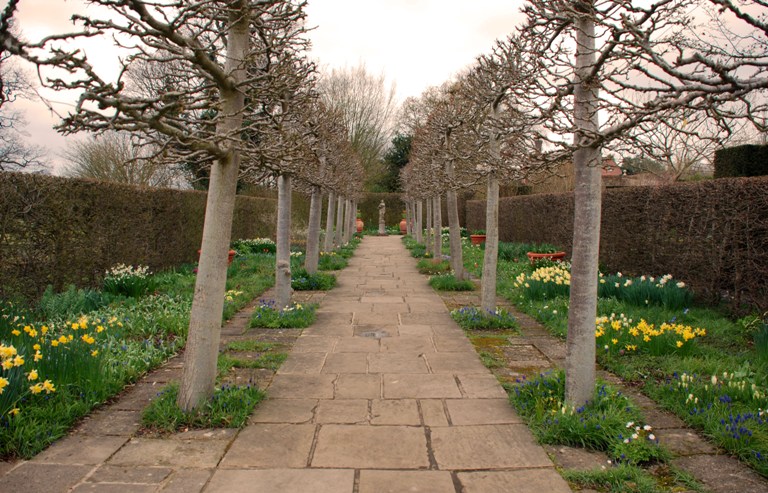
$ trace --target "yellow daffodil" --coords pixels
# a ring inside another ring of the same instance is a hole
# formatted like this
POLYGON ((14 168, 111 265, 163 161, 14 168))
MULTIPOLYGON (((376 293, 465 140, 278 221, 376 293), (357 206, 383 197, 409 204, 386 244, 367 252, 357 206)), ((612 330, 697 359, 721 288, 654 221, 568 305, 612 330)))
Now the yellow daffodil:
POLYGON ((6 378, 2 377, 0 377, 0 393, 1 395, 4 391, 4 389, 9 383, 9 382, 6 378))
POLYGON ((20 410, 19 408, 13 408, 7 413, 11 416, 15 416, 19 414, 20 410))
POLYGON ((92 356, 95 357, 98 355, 99 351, 97 350, 93 350, 91 353, 92 356))
POLYGON ((33 381, 38 379, 38 374, 37 370, 32 370, 27 374, 27 378, 29 381, 33 381))
POLYGON ((86 334, 82 336, 81 339, 88 344, 93 344, 95 341, 95 339, 91 336, 88 334, 86 334))
POLYGON ((23 357, 24 356, 18 355, 13 359, 13 362, 14 366, 23 366, 25 362, 25 361, 23 357))
POLYGON ((57 347, 59 345, 59 341, 57 340, 52 340, 51 342, 51 346, 53 347, 57 347))
POLYGON ((46 392, 48 394, 52 392, 55 392, 56 390, 53 384, 50 380, 46 380, 42 383, 42 387, 46 392))
POLYGON ((34 344, 33 347, 34 350, 39 351, 41 348, 40 344, 34 344))
POLYGON ((9 370, 14 367, 14 365, 13 360, 9 358, 2 361, 1 365, 3 370, 9 370))
POLYGON ((38 383, 34 385, 29 387, 30 392, 35 395, 40 394, 43 390, 43 385, 42 383, 38 383))
POLYGON ((42 354, 40 351, 36 351, 36 352, 33 359, 34 359, 34 362, 37 362, 43 358, 42 354))
POLYGON ((17 329, 15 329, 10 332, 15 336, 19 336, 21 333, 22 332, 17 329))

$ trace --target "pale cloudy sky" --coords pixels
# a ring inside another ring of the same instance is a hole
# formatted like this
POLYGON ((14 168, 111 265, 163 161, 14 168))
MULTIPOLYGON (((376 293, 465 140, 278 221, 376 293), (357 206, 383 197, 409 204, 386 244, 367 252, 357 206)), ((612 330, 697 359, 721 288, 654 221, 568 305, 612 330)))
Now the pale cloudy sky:
MULTIPOLYGON (((372 73, 383 73, 396 85, 398 100, 418 95, 429 86, 440 84, 471 63, 476 56, 489 50, 494 40, 510 34, 523 19, 519 12, 524 0, 310 0, 307 9, 309 26, 316 26, 310 34, 313 46, 310 56, 324 68, 355 66, 362 61, 372 73)), ((32 40, 49 33, 71 30, 69 18, 74 12, 85 12, 85 0, 20 0, 18 22, 25 36, 32 40)), ((27 128, 31 140, 50 149, 50 160, 59 166, 62 160, 59 155, 69 139, 78 137, 61 137, 50 128, 58 121, 42 103, 16 102, 17 107, 25 109, 29 124, 27 128)), ((85 48, 90 58, 96 60, 96 67, 107 69, 116 63, 117 54, 103 41, 85 48)), ((66 112, 68 97, 45 92, 59 112, 66 112)), ((8 0, 0 0, 3 9, 8 0)))

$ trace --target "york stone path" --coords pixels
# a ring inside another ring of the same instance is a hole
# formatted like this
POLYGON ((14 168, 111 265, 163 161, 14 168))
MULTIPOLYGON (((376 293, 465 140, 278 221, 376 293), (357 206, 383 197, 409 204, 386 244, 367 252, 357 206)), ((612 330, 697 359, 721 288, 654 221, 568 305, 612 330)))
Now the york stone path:
POLYGON ((461 329, 453 322, 442 300, 427 284, 397 237, 366 237, 347 268, 339 274, 337 287, 322 299, 316 323, 301 332, 289 356, 270 383, 267 400, 259 405, 244 430, 191 431, 160 440, 134 436, 139 409, 160 389, 160 383, 178 377, 180 362, 170 364, 111 406, 96 413, 85 425, 30 461, 0 467, 0 490, 51 493, 59 491, 138 492, 255 492, 380 493, 389 492, 458 493, 533 492, 567 493, 571 491, 510 405, 496 378, 484 367, 461 329))

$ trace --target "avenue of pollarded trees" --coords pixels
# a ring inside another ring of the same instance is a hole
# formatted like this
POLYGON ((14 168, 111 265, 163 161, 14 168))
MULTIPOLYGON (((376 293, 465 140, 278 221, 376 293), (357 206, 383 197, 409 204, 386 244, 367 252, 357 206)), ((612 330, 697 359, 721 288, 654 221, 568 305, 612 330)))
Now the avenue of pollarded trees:
MULTIPOLYGON (((750 120, 759 126, 764 108, 753 96, 767 89, 765 4, 761 1, 731 2, 727 0, 591 1, 530 1, 525 5, 526 22, 451 81, 406 102, 402 125, 413 137, 412 159, 402 174, 411 231, 420 242, 423 236, 435 255, 441 255, 441 200, 447 201, 451 262, 457 277, 463 277, 456 194, 461 188, 487 183, 486 246, 483 279, 482 308, 492 309, 495 301, 499 180, 533 180, 550 172, 561 159, 571 159, 576 169, 574 243, 567 346, 566 399, 575 406, 591 398, 594 387, 596 301, 601 197, 600 170, 603 152, 632 141, 633 132, 647 124, 679 130, 681 119, 708 119, 727 133, 739 120, 750 120)), ((187 411, 198 406, 213 394, 233 209, 238 181, 278 183, 276 301, 281 307, 290 303, 290 200, 292 188, 311 195, 306 268, 315 271, 319 251, 348 241, 367 165, 381 148, 356 144, 343 110, 323 95, 314 64, 307 59, 305 2, 289 0, 213 0, 192 3, 92 0, 111 14, 76 17, 76 31, 27 42, 11 28, 19 0, 10 0, 0 21, 3 57, 19 57, 37 66, 47 87, 80 93, 76 108, 60 122, 61 133, 123 131, 154 152, 153 158, 165 163, 190 162, 209 171, 210 183, 200 258, 178 405, 187 411), (118 81, 103 80, 83 53, 68 46, 69 39, 109 34, 134 48, 123 60, 118 81), (328 197, 324 245, 320 245, 321 205, 328 197)))

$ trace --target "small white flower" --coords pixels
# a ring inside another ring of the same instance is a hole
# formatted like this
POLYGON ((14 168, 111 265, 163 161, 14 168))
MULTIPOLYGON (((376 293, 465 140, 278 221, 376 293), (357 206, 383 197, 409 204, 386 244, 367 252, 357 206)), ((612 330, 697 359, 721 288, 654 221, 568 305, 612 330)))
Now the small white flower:
POLYGON ((654 441, 652 440, 656 440, 656 438, 654 434, 652 433, 648 435, 648 439, 654 441))
POLYGON ((623 443, 627 444, 631 441, 629 439, 624 439, 623 443))
POLYGON ((676 284, 677 287, 681 289, 685 287, 686 286, 684 282, 681 281, 676 284))
POLYGON ((634 440, 638 438, 638 434, 637 433, 633 433, 635 434, 632 434, 631 438, 634 440))
POLYGON ((643 428, 645 431, 649 431, 653 429, 652 428, 651 426, 646 424, 646 425, 643 426, 643 428))

